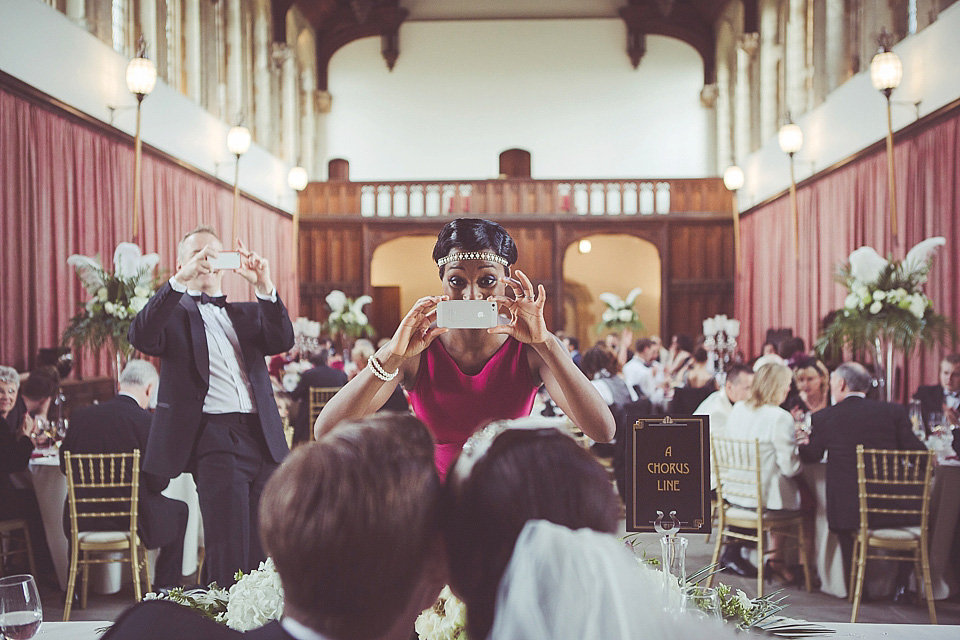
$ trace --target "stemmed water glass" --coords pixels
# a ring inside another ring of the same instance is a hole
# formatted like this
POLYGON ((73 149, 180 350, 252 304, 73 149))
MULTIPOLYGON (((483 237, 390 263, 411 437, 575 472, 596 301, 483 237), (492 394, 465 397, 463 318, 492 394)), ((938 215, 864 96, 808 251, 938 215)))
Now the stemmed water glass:
POLYGON ((42 620, 42 608, 36 585, 33 576, 25 574, 0 578, 0 634, 4 638, 10 640, 28 640, 36 634, 40 627, 42 620))

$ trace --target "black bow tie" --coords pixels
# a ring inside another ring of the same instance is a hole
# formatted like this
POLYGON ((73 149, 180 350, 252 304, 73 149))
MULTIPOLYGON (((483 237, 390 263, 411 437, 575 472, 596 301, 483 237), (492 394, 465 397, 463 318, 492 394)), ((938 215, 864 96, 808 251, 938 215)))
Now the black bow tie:
POLYGON ((212 304, 225 309, 226 301, 226 295, 214 296, 210 296, 205 293, 202 293, 198 295, 190 295, 198 304, 212 304))

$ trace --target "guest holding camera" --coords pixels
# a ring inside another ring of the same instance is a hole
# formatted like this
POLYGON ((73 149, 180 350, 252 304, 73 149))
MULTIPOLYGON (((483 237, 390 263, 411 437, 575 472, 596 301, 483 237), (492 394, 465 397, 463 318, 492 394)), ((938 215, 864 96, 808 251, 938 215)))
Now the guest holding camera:
POLYGON ((564 346, 547 328, 543 316, 547 296, 542 285, 535 289, 525 272, 510 272, 518 256, 514 241, 501 225, 487 220, 460 218, 447 223, 439 234, 433 253, 442 283, 442 295, 422 297, 405 316, 392 339, 368 359, 368 365, 325 406, 314 427, 318 437, 346 419, 358 419, 382 407, 398 382, 408 391, 414 413, 427 424, 437 441, 436 464, 442 477, 471 433, 491 420, 529 416, 538 387, 543 383, 553 400, 582 432, 601 443, 612 439, 615 429, 614 418, 599 394, 573 362, 564 346), (448 329, 435 326, 438 303, 445 300, 493 300, 510 315, 509 321, 488 329, 448 329), (514 296, 506 296, 508 287, 514 296))

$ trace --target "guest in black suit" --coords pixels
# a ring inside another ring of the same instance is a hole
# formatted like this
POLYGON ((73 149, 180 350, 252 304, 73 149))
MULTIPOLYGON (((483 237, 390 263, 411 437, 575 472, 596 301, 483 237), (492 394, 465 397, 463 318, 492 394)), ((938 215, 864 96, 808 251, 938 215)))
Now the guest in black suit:
POLYGON ((158 398, 144 463, 145 471, 171 478, 188 469, 195 476, 204 526, 206 579, 229 587, 237 570, 252 571, 265 558, 258 535, 258 509, 261 491, 272 472, 288 452, 264 356, 289 351, 295 339, 291 322, 271 280, 268 262, 239 243, 241 266, 236 273, 255 286, 258 302, 227 303, 221 295, 222 270, 215 270, 211 262, 223 249, 213 229, 201 226, 187 234, 178 245, 178 270, 132 321, 128 339, 139 351, 162 358, 158 398))
MULTIPOLYGON (((61 470, 65 471, 63 452, 80 453, 128 453, 136 449, 146 452, 152 415, 146 410, 152 393, 158 382, 158 375, 153 365, 146 360, 131 360, 119 376, 119 394, 106 402, 77 409, 71 415, 70 427, 61 445, 61 470)), ((158 588, 171 588, 182 584, 181 568, 188 509, 186 503, 161 495, 169 482, 167 478, 149 473, 141 473, 138 509, 138 530, 140 538, 147 548, 159 550, 153 582, 158 588)), ((126 526, 124 520, 113 527, 119 529, 126 526)))
MULTIPOLYGON (((434 465, 433 440, 425 425, 412 415, 382 413, 340 425, 317 442, 298 447, 268 482, 261 503, 262 540, 274 561, 285 593, 283 618, 241 635, 252 640, 323 638, 330 640, 409 640, 417 615, 435 602, 446 576, 446 557, 441 536, 441 484, 434 465)), ((171 637, 210 639, 240 638, 241 634, 213 624, 183 607, 178 611, 162 601, 138 604, 119 618, 104 640, 164 640, 171 637)))
MULTIPOLYGON (((939 378, 940 384, 920 386, 913 397, 920 400, 926 431, 929 435, 931 425, 926 424, 931 413, 939 412, 943 413, 945 419, 952 425, 960 425, 960 354, 953 354, 945 357, 940 363, 939 378)), ((953 448, 957 449, 958 442, 956 437, 953 448)))
POLYGON ((849 569, 852 558, 853 538, 859 526, 859 508, 856 461, 856 446, 861 445, 868 448, 924 450, 924 446, 913 433, 906 409, 899 405, 871 400, 864 397, 872 383, 871 376, 863 366, 854 362, 841 364, 830 376, 830 389, 836 404, 812 414, 812 427, 808 442, 804 443, 802 431, 797 433, 801 461, 815 463, 821 460, 825 450, 828 454, 826 482, 827 496, 827 516, 830 529, 838 535, 845 567, 849 569))
POLYGON ((343 371, 328 366, 328 349, 322 349, 310 357, 313 368, 303 372, 296 388, 291 394, 292 398, 300 403, 295 424, 293 441, 297 443, 309 440, 312 427, 309 417, 309 393, 311 387, 343 387, 347 382, 347 374, 343 371))

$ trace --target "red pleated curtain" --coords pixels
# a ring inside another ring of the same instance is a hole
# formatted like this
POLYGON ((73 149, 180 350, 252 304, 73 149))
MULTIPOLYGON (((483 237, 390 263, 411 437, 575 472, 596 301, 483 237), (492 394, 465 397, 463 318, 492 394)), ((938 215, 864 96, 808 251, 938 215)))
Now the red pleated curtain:
MULTIPOLYGON (((742 346, 747 353, 758 354, 768 328, 790 328, 811 346, 818 334, 822 317, 843 305, 846 289, 834 280, 836 269, 856 247, 872 246, 884 257, 891 253, 899 260, 918 242, 931 236, 945 236, 947 243, 937 255, 925 289, 936 310, 957 322, 960 312, 960 108, 954 108, 912 128, 895 139, 895 163, 899 235, 895 245, 891 236, 886 151, 881 147, 800 186, 797 191, 800 232, 799 261, 796 262, 789 199, 786 195, 746 213, 742 218, 743 270, 736 282, 736 317, 742 321, 742 346)), ((900 374, 896 396, 903 401, 920 384, 936 383, 938 362, 951 348, 916 351, 905 361, 901 353, 896 360, 900 374)))
MULTIPOLYGON (((57 345, 68 321, 88 297, 66 259, 71 254, 100 255, 103 263, 112 270, 112 256, 118 242, 132 239, 133 141, 124 136, 109 135, 100 128, 53 105, 0 87, 0 235, 4 244, 0 264, 0 298, 3 302, 0 363, 24 370, 33 364, 38 348, 57 345)), ((139 244, 145 253, 159 252, 161 276, 169 277, 175 270, 176 245, 181 236, 201 222, 216 227, 228 243, 232 216, 232 189, 144 148, 142 171, 142 214, 139 244)), ((238 234, 248 246, 268 259, 279 294, 295 317, 298 306, 298 280, 291 263, 292 222, 290 216, 241 196, 238 234)), ((84 353, 77 359, 80 375, 106 375, 111 371, 105 355, 95 359, 84 353)), ((224 278, 224 291, 234 300, 253 299, 252 287, 236 275, 224 278)))

